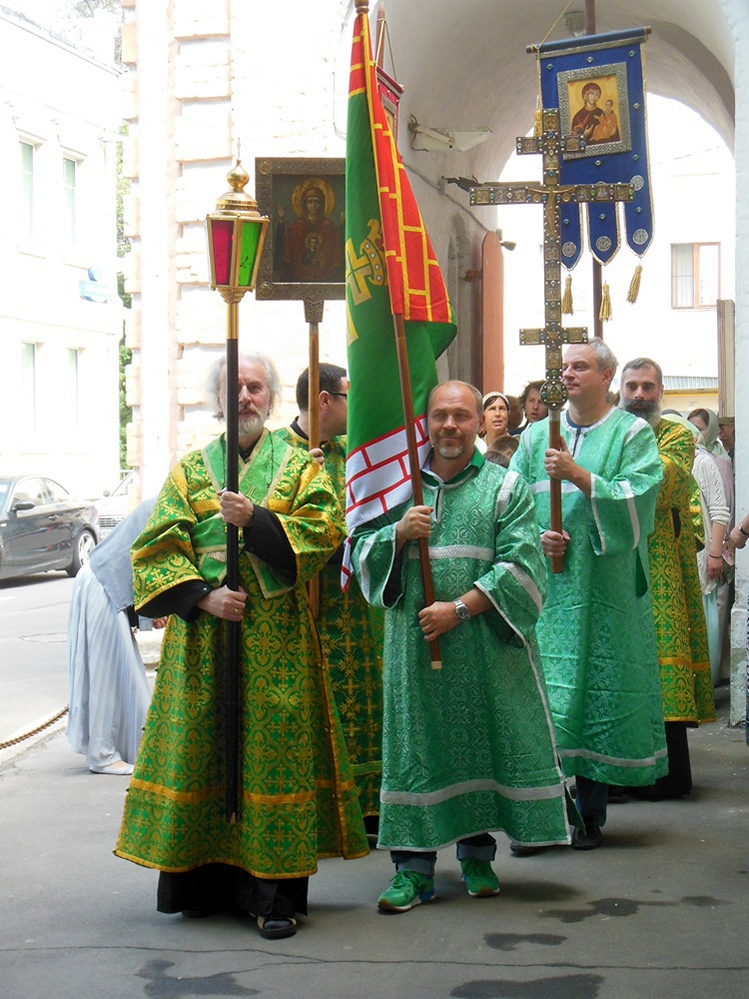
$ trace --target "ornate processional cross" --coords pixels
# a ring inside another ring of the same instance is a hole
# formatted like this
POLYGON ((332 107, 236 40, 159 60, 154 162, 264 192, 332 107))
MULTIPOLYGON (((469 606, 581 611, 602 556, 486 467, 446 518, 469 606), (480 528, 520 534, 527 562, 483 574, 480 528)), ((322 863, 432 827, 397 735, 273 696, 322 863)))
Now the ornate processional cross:
MULTIPOLYGON (((587 327, 562 327, 560 205, 564 202, 588 203, 629 201, 634 199, 634 191, 629 183, 604 183, 569 185, 560 185, 560 172, 563 152, 582 152, 585 148, 585 140, 579 135, 560 135, 559 109, 543 109, 542 114, 542 135, 516 138, 516 152, 520 154, 542 153, 543 181, 541 186, 531 183, 504 183, 475 185, 469 188, 470 205, 474 205, 543 204, 545 323, 543 329, 520 329, 520 345, 544 345, 546 349, 546 379, 541 391, 542 399, 549 409, 550 425, 550 448, 560 449, 560 411, 567 399, 567 393, 562 380, 562 347, 567 343, 587 343, 588 335, 587 327)), ((561 481, 551 479, 551 529, 561 533, 561 481)), ((562 562, 561 558, 552 560, 552 572, 562 572, 562 562)))

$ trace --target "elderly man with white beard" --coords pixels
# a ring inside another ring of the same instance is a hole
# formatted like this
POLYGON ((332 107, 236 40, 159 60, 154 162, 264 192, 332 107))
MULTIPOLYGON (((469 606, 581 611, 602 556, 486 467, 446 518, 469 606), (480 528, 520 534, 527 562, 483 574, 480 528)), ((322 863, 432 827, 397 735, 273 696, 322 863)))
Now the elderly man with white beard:
POLYGON ((147 616, 169 616, 154 693, 128 795, 116 855, 159 870, 158 910, 196 918, 229 909, 253 915, 264 938, 284 938, 296 933, 296 914, 307 912, 307 886, 321 856, 359 857, 369 850, 343 734, 326 673, 322 670, 304 583, 324 566, 345 535, 342 512, 327 472, 304 451, 291 447, 265 429, 265 423, 281 388, 276 368, 266 356, 252 353, 239 357, 237 386, 230 392, 223 362, 214 368, 212 396, 224 414, 227 404, 238 407, 238 444, 238 492, 223 490, 227 456, 224 436, 183 458, 169 475, 151 517, 132 549, 136 608, 147 616), (236 823, 225 821, 225 691, 226 621, 239 621, 240 799, 236 823), (226 523, 239 528, 239 591, 226 587, 226 523))

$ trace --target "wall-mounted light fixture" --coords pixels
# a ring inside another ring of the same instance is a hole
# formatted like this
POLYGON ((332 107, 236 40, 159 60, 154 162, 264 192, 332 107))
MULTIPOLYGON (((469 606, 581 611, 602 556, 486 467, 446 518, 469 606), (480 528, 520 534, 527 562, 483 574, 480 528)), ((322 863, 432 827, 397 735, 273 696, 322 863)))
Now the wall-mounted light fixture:
POLYGON ((411 134, 411 148, 418 151, 445 151, 449 149, 456 149, 460 151, 465 151, 489 138, 492 133, 488 128, 469 129, 443 128, 430 128, 419 123, 413 114, 409 121, 409 130, 411 134))

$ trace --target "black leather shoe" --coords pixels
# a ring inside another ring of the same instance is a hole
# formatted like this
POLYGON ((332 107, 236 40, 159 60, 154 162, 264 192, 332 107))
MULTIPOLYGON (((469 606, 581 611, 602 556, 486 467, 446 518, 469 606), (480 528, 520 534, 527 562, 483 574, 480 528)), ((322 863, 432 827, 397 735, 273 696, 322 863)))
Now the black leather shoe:
POLYGON ((600 846, 602 842, 602 834, 599 825, 594 822, 586 821, 584 831, 577 827, 573 829, 572 838, 572 848, 579 850, 591 850, 600 846))
POLYGON ((520 857, 525 857, 532 856, 549 849, 549 847, 529 844, 522 844, 516 841, 510 841, 510 850, 513 855, 520 857))

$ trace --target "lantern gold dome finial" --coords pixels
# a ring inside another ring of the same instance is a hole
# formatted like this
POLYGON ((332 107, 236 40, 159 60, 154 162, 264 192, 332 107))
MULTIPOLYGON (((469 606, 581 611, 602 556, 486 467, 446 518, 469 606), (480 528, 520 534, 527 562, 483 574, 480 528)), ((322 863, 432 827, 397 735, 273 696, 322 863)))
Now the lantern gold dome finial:
POLYGON ((235 166, 226 174, 230 189, 217 199, 216 205, 217 211, 238 211, 257 210, 257 203, 253 197, 244 190, 250 178, 238 158, 235 166))
POLYGON ((242 166, 239 157, 236 163, 232 170, 227 175, 227 180, 232 190, 239 193, 243 193, 245 185, 249 182, 249 175, 242 166))

